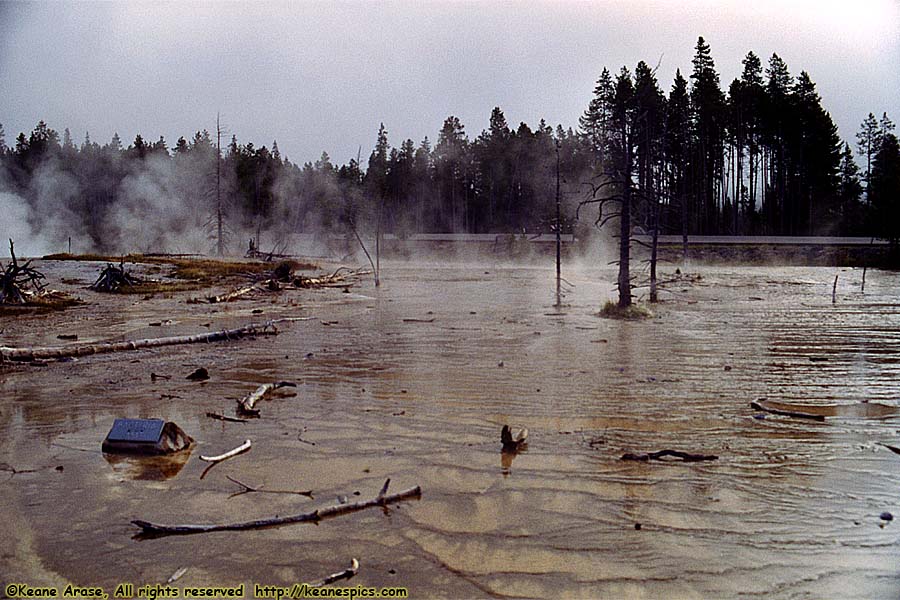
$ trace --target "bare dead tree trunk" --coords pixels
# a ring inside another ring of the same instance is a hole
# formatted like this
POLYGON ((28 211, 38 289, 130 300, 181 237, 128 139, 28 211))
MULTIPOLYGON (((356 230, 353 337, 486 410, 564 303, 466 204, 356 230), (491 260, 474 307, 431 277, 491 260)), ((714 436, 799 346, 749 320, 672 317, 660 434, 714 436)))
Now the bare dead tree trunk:
POLYGON ((220 116, 217 112, 217 119, 216 132, 217 136, 216 175, 216 212, 217 234, 217 256, 224 256, 223 223, 223 212, 221 196, 221 137, 222 131, 220 123, 220 116))

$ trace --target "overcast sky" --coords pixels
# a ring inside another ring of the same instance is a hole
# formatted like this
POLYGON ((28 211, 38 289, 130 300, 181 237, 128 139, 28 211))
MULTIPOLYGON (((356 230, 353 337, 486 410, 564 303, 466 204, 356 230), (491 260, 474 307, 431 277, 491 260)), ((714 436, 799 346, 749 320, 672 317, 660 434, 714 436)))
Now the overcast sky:
POLYGON ((709 41, 724 90, 741 69, 741 58, 751 49, 765 60, 777 51, 794 74, 808 70, 844 138, 850 142, 866 114, 886 112, 900 123, 900 3, 896 0, 598 0, 591 2, 194 2, 0 2, 0 118, 9 146, 20 131, 28 133, 41 118, 60 132, 68 126, 78 144, 87 132, 102 145, 117 131, 126 145, 139 133, 152 142, 164 135, 169 144, 202 128, 214 130, 217 110, 230 134, 259 146, 277 140, 282 153, 297 163, 316 159, 325 149, 338 164, 355 157, 361 145, 364 161, 373 147, 380 121, 385 123, 393 147, 407 139, 435 138, 445 117, 458 115, 472 139, 486 126, 492 108, 500 105, 513 128, 522 120, 534 127, 541 118, 575 128, 601 69, 660 62, 658 76, 667 93, 677 67, 687 76, 698 35, 709 41))

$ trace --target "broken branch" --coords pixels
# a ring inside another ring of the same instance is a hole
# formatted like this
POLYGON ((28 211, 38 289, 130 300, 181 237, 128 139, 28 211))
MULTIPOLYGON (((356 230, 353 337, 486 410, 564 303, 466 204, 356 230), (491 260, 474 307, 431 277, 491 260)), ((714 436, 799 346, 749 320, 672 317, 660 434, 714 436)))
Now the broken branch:
POLYGON ((264 489, 260 486, 255 487, 247 484, 233 477, 226 475, 226 478, 243 488, 243 491, 233 494, 232 497, 234 496, 252 492, 259 493, 282 494, 302 495, 311 498, 313 498, 312 490, 268 490, 264 489))
POLYGON ((278 389, 282 387, 296 387, 296 383, 285 381, 280 381, 273 383, 268 383, 261 385, 253 392, 249 394, 238 402, 238 413, 242 414, 258 416, 260 411, 254 408, 256 403, 264 396, 270 392, 278 389))
POLYGON ((330 575, 326 577, 320 582, 311 585, 311 587, 321 587, 343 579, 350 579, 358 573, 359 567, 359 561, 355 558, 352 557, 350 567, 342 571, 330 575))
POLYGON ((204 461, 212 463, 217 463, 223 461, 247 451, 251 448, 251 440, 247 439, 243 444, 231 450, 220 455, 210 456, 201 455, 199 458, 204 461))
POLYGON ((207 412, 206 415, 207 417, 223 421, 245 423, 249 421, 246 419, 231 417, 217 413, 211 412, 207 412))
POLYGON ((384 493, 391 479, 387 479, 381 494, 377 497, 370 500, 346 504, 333 505, 305 513, 283 517, 266 518, 257 520, 237 523, 213 525, 163 525, 141 520, 132 520, 131 523, 142 529, 142 533, 156 536, 165 535, 185 535, 218 531, 232 531, 258 529, 303 522, 318 522, 323 519, 351 513, 377 506, 386 506, 390 503, 421 497, 422 492, 420 485, 390 496, 384 493))

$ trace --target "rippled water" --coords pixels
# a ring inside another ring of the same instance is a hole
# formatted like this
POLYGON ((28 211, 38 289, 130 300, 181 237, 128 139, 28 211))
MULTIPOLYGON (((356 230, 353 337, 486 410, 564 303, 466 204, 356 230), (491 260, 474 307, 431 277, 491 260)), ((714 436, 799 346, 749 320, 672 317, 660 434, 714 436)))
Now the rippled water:
MULTIPOLYGON (((191 333, 279 316, 311 316, 311 320, 287 324, 275 338, 87 357, 76 362, 0 369, 0 462, 31 473, 0 473, 4 539, 16 539, 0 558, 0 570, 22 580, 69 580, 88 585, 162 582, 182 565, 190 568, 178 585, 261 583, 282 584, 319 579, 358 557, 362 566, 353 584, 409 587, 412 597, 898 597, 897 524, 879 519, 883 511, 900 512, 900 459, 877 442, 898 445, 898 419, 830 418, 823 422, 757 413, 748 404, 760 398, 809 404, 900 403, 900 275, 870 270, 863 295, 860 270, 825 268, 690 268, 701 280, 670 282, 654 318, 639 323, 599 319, 595 312, 612 293, 613 272, 588 268, 563 274, 574 285, 562 309, 553 308, 552 269, 469 263, 449 265, 388 265, 378 291, 368 282, 351 295, 329 290, 272 298, 215 306, 187 305, 183 299, 81 296, 104 303, 49 316, 0 319, 0 345, 53 344, 59 332, 99 339, 191 333), (388 476, 394 491, 421 484, 422 499, 310 525, 146 540, 135 540, 131 518, 170 523, 224 522, 303 512, 338 500, 373 497, 388 476), (107 460, 98 449, 114 418, 123 416, 172 419, 199 442, 186 464, 160 466, 107 460), (206 411, 227 412, 259 383, 282 379, 297 381, 296 395, 282 394, 261 403, 262 418, 243 425, 206 419, 206 411), (621 461, 621 455, 668 449, 718 455, 717 461, 693 463, 621 461), (503 463, 498 434, 503 423, 530 429, 529 450, 503 463), (254 449, 208 471, 195 456, 226 451, 251 437, 254 449), (225 475, 272 490, 312 490, 316 499, 284 494, 242 493, 225 475), (212 379, 200 385, 183 378, 198 366, 208 367, 212 379), (839 275, 836 304, 830 300, 834 275, 839 275), (174 324, 148 328, 163 317, 174 324)), ((54 273, 88 267, 52 264, 54 273)))

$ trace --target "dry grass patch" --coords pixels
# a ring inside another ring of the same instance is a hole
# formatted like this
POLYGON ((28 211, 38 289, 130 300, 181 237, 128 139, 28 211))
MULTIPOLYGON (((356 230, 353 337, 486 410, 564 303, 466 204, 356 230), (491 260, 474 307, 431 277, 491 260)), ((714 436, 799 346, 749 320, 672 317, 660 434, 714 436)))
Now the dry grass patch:
POLYGON ((633 304, 626 307, 621 307, 616 303, 608 300, 598 315, 604 318, 627 320, 641 320, 654 317, 652 312, 644 306, 633 304))

